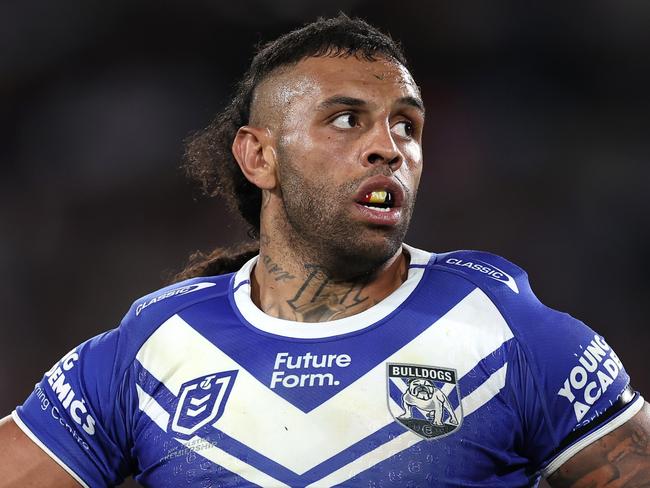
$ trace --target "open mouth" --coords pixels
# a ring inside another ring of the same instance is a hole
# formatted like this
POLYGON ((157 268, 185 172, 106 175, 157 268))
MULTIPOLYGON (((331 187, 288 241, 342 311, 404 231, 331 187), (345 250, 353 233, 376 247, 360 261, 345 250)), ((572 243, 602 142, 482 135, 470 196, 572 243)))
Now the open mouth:
POLYGON ((391 190, 385 189, 380 190, 374 190, 365 194, 357 203, 371 209, 386 212, 391 211, 389 210, 395 206, 395 198, 391 190))
POLYGON ((384 228, 395 227, 402 219, 402 209, 405 199, 403 187, 399 182, 392 178, 382 175, 376 175, 369 178, 362 183, 353 197, 354 206, 358 218, 371 226, 384 228))

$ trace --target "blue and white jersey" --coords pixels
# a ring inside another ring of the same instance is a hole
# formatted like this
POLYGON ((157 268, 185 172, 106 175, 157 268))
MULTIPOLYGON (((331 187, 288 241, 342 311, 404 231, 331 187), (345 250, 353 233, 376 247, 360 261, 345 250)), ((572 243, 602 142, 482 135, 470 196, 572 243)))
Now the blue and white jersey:
MULTIPOLYGON (((23 405, 12 414, 19 427, 84 486, 97 487, 117 485, 130 473, 144 486, 301 487, 529 486, 551 473, 576 452, 632 417, 641 407, 643 399, 629 390, 629 378, 617 356, 602 337, 570 316, 545 307, 533 296, 524 271, 495 254, 467 251, 433 254, 405 246, 411 258, 408 279, 385 300, 356 315, 324 323, 298 323, 268 316, 256 307, 250 298, 250 276, 256 257, 234 274, 194 279, 169 287, 136 301, 120 326, 74 348, 49 370, 23 405)), ((310 296, 297 306, 309 307, 310 296)))

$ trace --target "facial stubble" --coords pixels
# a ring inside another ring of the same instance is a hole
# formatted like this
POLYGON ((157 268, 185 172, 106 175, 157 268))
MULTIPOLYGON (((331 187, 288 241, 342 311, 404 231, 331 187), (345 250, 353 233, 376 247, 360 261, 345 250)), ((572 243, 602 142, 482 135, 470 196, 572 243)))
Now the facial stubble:
POLYGON ((305 263, 314 263, 322 267, 332 279, 347 281, 372 277, 382 266, 398 252, 408 229, 415 201, 415 191, 411 192, 406 188, 400 223, 394 226, 379 226, 353 219, 350 211, 351 199, 363 181, 378 174, 386 175, 388 168, 379 165, 369 170, 367 174, 336 186, 332 184, 325 171, 310 178, 305 177, 291 151, 281 145, 277 151, 284 213, 283 222, 274 223, 282 226, 293 249, 289 250, 305 263))

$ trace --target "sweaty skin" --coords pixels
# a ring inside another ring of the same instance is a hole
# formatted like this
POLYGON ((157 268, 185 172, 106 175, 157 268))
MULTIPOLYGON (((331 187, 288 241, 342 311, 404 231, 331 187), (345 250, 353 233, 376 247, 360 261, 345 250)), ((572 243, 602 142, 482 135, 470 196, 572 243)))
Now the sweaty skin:
POLYGON ((548 479, 549 484, 554 487, 592 488, 608 487, 609 488, 650 486, 650 406, 646 402, 641 411, 621 426, 579 452, 564 464, 552 475, 548 479))
MULTIPOLYGON (((421 139, 423 112, 397 102, 404 96, 419 98, 419 90, 406 70, 398 64, 381 59, 373 63, 351 58, 309 58, 271 77, 257 93, 251 119, 259 128, 244 128, 243 134, 248 134, 248 152, 236 141, 232 148, 244 173, 264 191, 261 219, 260 259, 252 275, 252 299, 263 311, 276 317, 308 322, 330 320, 359 313, 381 300, 401 284, 406 276, 408 258, 400 247, 415 199, 422 163, 421 139), (390 175, 403 185, 405 196, 403 220, 397 225, 383 228, 359 221, 349 209, 350 194, 358 183, 375 174, 390 175), (323 101, 334 95, 342 95, 365 101, 362 107, 333 106, 331 112, 321 110, 323 101), (397 123, 403 117, 413 122, 413 137, 404 139, 397 123), (359 116, 353 120, 343 117, 348 110, 359 116), (338 122, 350 122, 348 128, 338 122)), ((629 421, 576 454, 547 480, 552 487, 623 487, 650 486, 650 408, 647 404, 629 421)))
POLYGON ((79 488, 79 484, 40 447, 35 443, 19 428, 11 417, 7 416, 0 421, 0 488, 79 488))
MULTIPOLYGON (((359 313, 386 297, 406 279, 408 259, 401 246, 411 216, 422 167, 422 128, 424 116, 418 89, 407 70, 399 64, 383 59, 372 62, 350 57, 311 57, 273 75, 255 95, 251 125, 239 130, 232 149, 246 177, 263 190, 261 222, 260 257, 252 276, 253 301, 266 313, 278 317, 307 322, 327 321, 359 313), (383 176, 401 187, 404 197, 399 219, 387 226, 371 222, 356 206, 354 194, 371 177, 383 176)), ((548 479, 552 487, 627 487, 650 486, 650 412, 647 402, 641 411, 629 421, 576 454, 548 479)), ((0 488, 19 487, 63 488, 78 486, 77 482, 36 444, 8 417, 0 421, 0 488)))
MULTIPOLYGON (((258 152, 268 166, 269 184, 264 188, 261 221, 260 260, 253 273, 251 298, 264 312, 277 317, 308 322, 327 321, 359 313, 385 298, 407 278, 408 256, 402 252, 401 245, 410 221, 422 167, 422 131, 424 116, 419 90, 408 71, 397 62, 380 58, 373 62, 352 57, 323 56, 306 59, 273 75, 255 91, 251 121, 261 125, 258 152), (368 179, 379 175, 389 178, 400 187, 404 196, 398 222, 383 226, 367 220, 355 210, 355 193, 368 179)), ((240 165, 247 165, 241 154, 238 158, 240 165)))

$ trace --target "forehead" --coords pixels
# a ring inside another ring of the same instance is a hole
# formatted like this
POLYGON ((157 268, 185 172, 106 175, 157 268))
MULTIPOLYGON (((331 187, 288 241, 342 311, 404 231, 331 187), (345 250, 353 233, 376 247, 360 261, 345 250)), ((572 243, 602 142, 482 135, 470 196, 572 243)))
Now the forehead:
POLYGON ((408 70, 398 62, 379 57, 374 61, 359 59, 354 56, 340 57, 325 56, 321 57, 310 57, 302 60, 281 75, 284 92, 281 96, 286 104, 298 100, 304 102, 311 101, 315 103, 324 98, 337 94, 355 97, 363 99, 380 97, 388 101, 406 96, 419 97, 419 90, 408 70))

